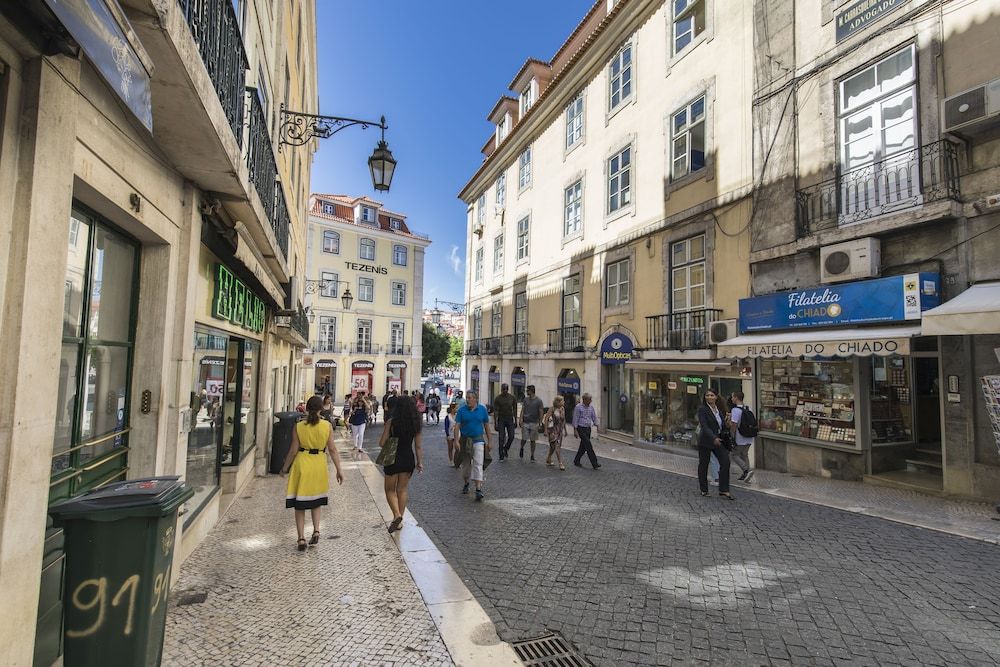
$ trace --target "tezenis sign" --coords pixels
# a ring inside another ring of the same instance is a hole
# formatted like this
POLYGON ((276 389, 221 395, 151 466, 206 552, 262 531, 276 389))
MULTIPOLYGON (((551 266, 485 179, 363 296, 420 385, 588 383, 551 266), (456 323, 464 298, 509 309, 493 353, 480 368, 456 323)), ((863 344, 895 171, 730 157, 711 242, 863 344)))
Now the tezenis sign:
POLYGON ((215 277, 214 294, 212 308, 212 316, 218 319, 225 320, 250 331, 257 333, 263 332, 266 316, 266 308, 264 302, 248 287, 234 276, 230 270, 220 263, 215 265, 215 277))
POLYGON ((353 262, 345 262, 346 267, 351 270, 362 272, 373 273, 384 275, 388 275, 388 268, 384 266, 378 266, 366 264, 362 264, 353 262))

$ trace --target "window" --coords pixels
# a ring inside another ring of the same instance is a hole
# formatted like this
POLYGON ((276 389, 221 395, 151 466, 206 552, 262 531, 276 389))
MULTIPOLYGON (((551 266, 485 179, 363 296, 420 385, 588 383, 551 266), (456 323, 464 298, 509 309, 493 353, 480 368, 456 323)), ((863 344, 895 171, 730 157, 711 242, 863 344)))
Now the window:
POLYGON ((332 316, 320 316, 318 332, 319 339, 317 342, 318 351, 323 352, 336 352, 336 318, 332 316))
POLYGON ((583 136, 584 120, 584 99, 581 93, 567 106, 566 113, 566 148, 569 148, 581 140, 583 136))
POLYGON ((476 250, 475 256, 474 273, 474 278, 476 282, 481 282, 483 278, 484 260, 484 248, 481 247, 476 250))
POLYGON ((701 96, 681 110, 673 115, 671 124, 672 144, 672 162, 671 177, 676 180, 690 173, 697 172, 705 167, 705 117, 706 107, 705 96, 701 96))
POLYGON ((372 223, 376 222, 376 213, 374 208, 369 207, 365 206, 360 206, 360 219, 364 222, 368 223, 372 223))
POLYGON ((476 307, 473 316, 473 339, 477 340, 482 338, 482 307, 476 307))
POLYGON ((371 343, 372 341, 372 320, 358 320, 357 325, 356 352, 363 353, 372 353, 371 343))
POLYGON ((491 337, 499 337, 502 333, 502 303, 499 299, 492 303, 491 324, 491 337))
POLYGON ((502 272, 504 267, 504 239, 503 235, 499 235, 494 238, 494 249, 493 268, 494 274, 498 274, 502 272))
POLYGON ((369 238, 362 238, 360 241, 360 246, 359 255, 360 259, 374 261, 375 259, 375 253, 376 245, 374 240, 369 238))
POLYGON ((674 14, 673 27, 673 49, 675 54, 679 53, 691 43, 705 29, 706 7, 707 0, 673 0, 673 10, 674 14))
POLYGON ((269 112, 269 96, 266 81, 264 74, 263 66, 259 65, 258 69, 257 86, 257 97, 266 118, 269 112))
POLYGON ((523 189, 527 187, 531 184, 531 179, 532 175, 531 171, 532 167, 531 163, 532 157, 530 146, 524 150, 519 157, 519 188, 523 189))
POLYGON ((632 81, 632 44, 630 42, 625 44, 612 60, 609 69, 609 109, 613 110, 630 98, 633 90, 632 81))
POLYGON ((520 95, 520 117, 523 118, 534 102, 534 80, 532 80, 520 95))
POLYGON ((338 232, 328 230, 323 232, 323 252, 327 253, 338 254, 340 253, 340 236, 338 232))
POLYGON ((563 280, 562 312, 562 323, 563 327, 579 325, 581 313, 580 312, 581 305, 580 294, 581 285, 580 274, 575 274, 568 277, 563 280))
POLYGON ((497 126, 497 145, 509 134, 510 124, 510 118, 509 114, 505 114, 497 126))
POLYGON ((323 283, 320 293, 322 297, 335 298, 338 296, 338 274, 331 272, 321 272, 320 279, 323 283))
POLYGON ((405 346, 405 324, 400 322, 392 322, 390 326, 390 354, 405 354, 404 344, 405 346))
POLYGON ((322 212, 327 215, 335 215, 335 210, 333 203, 324 202, 322 205, 322 212))
POLYGON ((521 335, 527 333, 527 292, 523 291, 515 294, 515 314, 514 331, 515 335, 521 335))
POLYGON ((359 277, 358 300, 362 302, 374 302, 374 278, 359 277))
POLYGON ((504 170, 497 178, 495 186, 496 194, 495 202, 497 206, 503 208, 505 201, 505 195, 506 173, 504 170))
POLYGON ((564 226, 563 235, 566 237, 579 233, 582 229, 582 179, 565 189, 564 196, 564 226))
POLYGON ((406 283, 399 281, 393 281, 391 285, 392 299, 392 304, 399 306, 406 306, 406 283))
POLYGON ((517 261, 526 260, 528 256, 529 240, 529 217, 526 216, 517 223, 517 261))
POLYGON ((486 195, 487 194, 483 193, 478 200, 477 205, 477 221, 479 226, 481 227, 484 225, 486 212, 486 195))
POLYGON ((630 259, 624 259, 610 264, 606 267, 605 284, 605 307, 612 307, 626 305, 630 302, 630 259))
POLYGON ((705 235, 700 235, 689 239, 672 243, 670 259, 671 269, 671 312, 678 312, 705 307, 705 277, 706 273, 705 254, 705 235))
POLYGON ((608 160, 608 213, 612 213, 631 204, 631 146, 628 146, 608 160))
POLYGON ((401 219, 395 218, 390 218, 390 228, 393 230, 398 231, 402 229, 402 223, 401 219))
POLYGON ((407 264, 407 257, 408 251, 406 245, 393 245, 393 265, 406 266, 407 264))

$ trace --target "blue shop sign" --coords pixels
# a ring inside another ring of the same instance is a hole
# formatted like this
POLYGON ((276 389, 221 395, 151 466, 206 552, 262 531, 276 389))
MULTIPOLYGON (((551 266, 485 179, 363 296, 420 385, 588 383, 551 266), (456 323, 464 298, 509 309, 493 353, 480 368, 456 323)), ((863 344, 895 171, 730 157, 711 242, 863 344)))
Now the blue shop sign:
POLYGON ((922 312, 940 304, 940 276, 936 273, 914 273, 883 278, 772 294, 739 300, 739 325, 740 333, 772 330, 895 322, 919 320, 922 312))
POLYGON ((564 394, 579 394, 581 385, 579 378, 557 378, 557 392, 564 394))
POLYGON ((600 349, 600 358, 601 364, 607 365, 618 364, 622 364, 635 356, 633 344, 629 336, 619 333, 612 333, 605 338, 600 349))
POLYGON ((488 374, 488 378, 489 382, 493 382, 493 383, 501 381, 501 373, 494 371, 490 371, 488 374))
POLYGON ((473 369, 470 374, 471 379, 475 381, 480 379, 480 371, 477 369, 473 369))
POLYGON ((515 374, 517 373, 511 375, 511 385, 517 387, 522 387, 526 386, 526 374, 515 374))

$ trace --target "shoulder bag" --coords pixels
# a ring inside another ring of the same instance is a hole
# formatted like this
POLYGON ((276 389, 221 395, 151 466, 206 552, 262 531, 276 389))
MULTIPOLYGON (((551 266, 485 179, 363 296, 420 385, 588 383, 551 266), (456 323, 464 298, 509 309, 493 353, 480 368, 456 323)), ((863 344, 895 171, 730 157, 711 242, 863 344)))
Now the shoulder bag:
POLYGON ((392 435, 392 427, 390 424, 390 429, 389 436, 384 444, 381 448, 376 460, 376 465, 389 466, 395 464, 398 445, 398 438, 392 435))

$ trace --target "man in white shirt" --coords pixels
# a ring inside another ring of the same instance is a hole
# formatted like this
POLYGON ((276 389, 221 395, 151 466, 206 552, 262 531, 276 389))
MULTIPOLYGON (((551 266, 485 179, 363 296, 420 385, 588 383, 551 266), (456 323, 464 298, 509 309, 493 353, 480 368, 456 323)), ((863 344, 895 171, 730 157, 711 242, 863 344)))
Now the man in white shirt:
POLYGON ((739 425, 744 413, 744 392, 738 391, 730 394, 730 402, 731 410, 730 415, 731 427, 735 440, 736 445, 734 450, 731 454, 731 459, 742 469, 742 474, 736 481, 749 482, 754 473, 749 464, 748 455, 749 448, 754 444, 754 438, 742 435, 739 430, 739 425))

